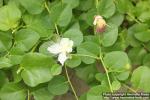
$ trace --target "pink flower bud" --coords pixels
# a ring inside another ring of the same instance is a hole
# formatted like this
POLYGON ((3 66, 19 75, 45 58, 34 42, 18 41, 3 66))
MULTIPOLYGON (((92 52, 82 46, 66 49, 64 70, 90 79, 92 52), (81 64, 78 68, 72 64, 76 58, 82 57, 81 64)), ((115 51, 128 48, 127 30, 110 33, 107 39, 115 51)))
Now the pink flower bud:
POLYGON ((106 27, 106 23, 104 19, 101 17, 103 16, 97 15, 94 17, 94 22, 93 23, 96 27, 96 31, 97 33, 104 32, 106 27))

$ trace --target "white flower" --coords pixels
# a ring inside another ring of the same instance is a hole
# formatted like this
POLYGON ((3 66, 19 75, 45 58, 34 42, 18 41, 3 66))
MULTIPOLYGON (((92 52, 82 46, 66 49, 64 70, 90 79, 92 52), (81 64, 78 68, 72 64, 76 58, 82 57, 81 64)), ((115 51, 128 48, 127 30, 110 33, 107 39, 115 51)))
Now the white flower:
POLYGON ((49 47, 48 48, 47 50, 51 53, 55 55, 58 55, 58 60, 63 66, 64 64, 64 63, 68 58, 67 54, 72 52, 73 42, 73 41, 68 38, 63 38, 58 42, 53 44, 49 47))

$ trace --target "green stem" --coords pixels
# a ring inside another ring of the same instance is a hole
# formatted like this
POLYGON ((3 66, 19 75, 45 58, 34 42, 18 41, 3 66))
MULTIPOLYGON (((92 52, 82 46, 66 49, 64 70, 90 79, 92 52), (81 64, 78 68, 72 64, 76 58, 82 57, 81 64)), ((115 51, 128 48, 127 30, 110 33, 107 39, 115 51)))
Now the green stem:
POLYGON ((142 23, 135 18, 133 17, 135 16, 133 16, 129 13, 126 14, 136 22, 139 24, 140 24, 142 23))
POLYGON ((31 52, 34 52, 38 45, 39 45, 40 41, 40 39, 33 47, 31 50, 31 52))
POLYGON ((106 73, 107 78, 110 89, 111 92, 113 92, 113 90, 111 85, 110 76, 109 78, 109 73, 106 67, 101 54, 100 55, 100 59, 106 73))
POLYGON ((99 59, 99 57, 95 57, 90 55, 80 54, 71 54, 69 55, 75 56, 88 57, 96 59, 99 59))
POLYGON ((113 92, 113 91, 110 79, 109 74, 109 72, 106 67, 105 63, 104 63, 102 54, 101 49, 101 42, 102 44, 101 40, 101 36, 99 36, 100 49, 100 57, 99 57, 104 69, 106 73, 107 78, 109 86, 111 92, 113 92))
POLYGON ((50 15, 51 12, 47 4, 47 2, 45 2, 44 5, 50 15))
POLYGON ((67 78, 71 88, 73 92, 76 99, 77 100, 79 100, 74 88, 70 80, 66 66, 67 65, 64 65, 67 78))
POLYGON ((56 22, 55 24, 56 34, 59 35, 59 33, 58 28, 56 22))
POLYGON ((137 94, 137 91, 131 88, 125 84, 123 84, 124 87, 128 89, 132 92, 137 94))
POLYGON ((98 4, 99 0, 95 0, 95 5, 97 10, 98 8, 98 4))

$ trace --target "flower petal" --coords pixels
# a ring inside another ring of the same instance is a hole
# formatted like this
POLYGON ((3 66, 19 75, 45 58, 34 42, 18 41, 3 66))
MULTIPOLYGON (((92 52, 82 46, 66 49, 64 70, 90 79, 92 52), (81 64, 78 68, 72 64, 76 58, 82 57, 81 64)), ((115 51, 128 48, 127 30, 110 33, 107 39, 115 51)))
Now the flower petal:
POLYGON ((63 66, 65 61, 69 58, 66 56, 66 53, 60 53, 58 56, 58 60, 61 64, 63 66))
POLYGON ((54 54, 59 54, 61 51, 60 45, 57 43, 55 43, 49 47, 48 48, 47 50, 51 53, 54 54))
POLYGON ((73 42, 74 41, 67 39, 69 38, 62 38, 60 42, 61 47, 61 51, 65 53, 67 52, 68 53, 72 52, 73 42))

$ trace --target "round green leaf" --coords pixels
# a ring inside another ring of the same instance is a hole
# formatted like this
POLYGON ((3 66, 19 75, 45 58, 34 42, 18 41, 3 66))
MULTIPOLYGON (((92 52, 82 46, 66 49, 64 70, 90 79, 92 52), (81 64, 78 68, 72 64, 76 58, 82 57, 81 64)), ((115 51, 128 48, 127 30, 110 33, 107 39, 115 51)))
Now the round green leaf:
POLYGON ((15 4, 11 3, 9 4, 4 6, 0 8, 0 30, 5 31, 10 30, 8 29, 12 29, 16 27, 17 27, 19 19, 21 18, 21 13, 19 9, 17 8, 15 4))
POLYGON ((61 26, 67 26, 71 20, 72 16, 72 10, 70 5, 67 5, 61 13, 57 21, 58 25, 61 26))
POLYGON ((71 68, 73 68, 79 66, 81 63, 81 58, 78 56, 72 56, 71 58, 66 61, 66 65, 71 68))
POLYGON ((99 52, 99 47, 96 43, 90 42, 85 42, 83 43, 77 47, 77 53, 80 57, 81 54, 81 59, 84 63, 89 64, 94 63, 95 59, 91 57, 95 57, 96 58, 98 56, 99 52))
POLYGON ((11 97, 11 100, 25 100, 26 98, 26 92, 22 85, 18 84, 10 83, 9 84, 5 84, 0 91, 0 99, 3 100, 10 100, 11 97))
POLYGON ((64 76, 57 76, 55 77, 49 82, 48 87, 49 92, 53 94, 54 95, 59 95, 63 94, 67 92, 69 88, 68 83, 68 81, 66 81, 64 76))
MULTIPOLYGON (((128 39, 127 39, 130 45, 134 47, 136 47, 140 46, 140 41, 138 41, 135 37, 136 32, 137 33, 141 33, 148 29, 148 25, 144 24, 135 24, 129 28, 128 31, 128 39)), ((144 32, 144 34, 145 34, 145 33, 144 32)))
MULTIPOLYGON (((123 13, 123 14, 127 12, 131 9, 133 9, 133 6, 131 2, 129 1, 131 0, 117 0, 116 2, 115 0, 117 10, 121 13, 123 13)), ((139 10, 139 9, 138 8, 138 10, 139 10)))
POLYGON ((107 92, 109 91, 108 86, 104 85, 98 85, 93 87, 88 91, 87 95, 87 99, 85 100, 103 100, 103 98, 102 93, 107 92))
POLYGON ((0 52, 3 52, 7 50, 11 47, 12 43, 12 34, 8 32, 1 32, 0 30, 0 52))
POLYGON ((143 65, 148 66, 150 66, 150 54, 148 54, 144 56, 143 61, 143 65))
POLYGON ((79 4, 79 0, 63 0, 63 3, 65 3, 69 5, 70 5, 71 8, 74 8, 78 6, 79 4))
POLYGON ((99 14, 107 18, 111 17, 115 12, 115 5, 113 1, 114 0, 101 0, 98 5, 98 10, 99 14))
POLYGON ((122 71, 129 70, 131 66, 130 65, 129 59, 126 53, 121 51, 112 51, 114 52, 107 53, 104 58, 104 62, 106 66, 108 69, 109 70, 114 72, 117 71, 115 72, 119 71, 122 71))
POLYGON ((54 96, 49 92, 47 88, 43 87, 45 88, 41 88, 37 90, 32 93, 35 99, 36 100, 53 100, 54 96))
POLYGON ((142 32, 138 32, 133 35, 137 38, 135 39, 139 39, 137 40, 144 42, 148 42, 150 39, 150 33, 149 35, 150 31, 150 30, 143 30, 142 32))
POLYGON ((41 83, 47 82, 47 81, 51 80, 53 76, 52 77, 51 69, 50 69, 53 64, 54 64, 56 63, 52 60, 53 59, 49 57, 39 53, 30 53, 26 54, 23 58, 21 64, 22 69, 23 67, 23 71, 21 72, 21 76, 26 84, 32 87, 33 87, 41 83))
POLYGON ((141 65, 144 57, 147 53, 145 49, 140 47, 137 47, 130 49, 128 53, 128 55, 130 59, 132 64, 135 65, 141 65))
POLYGON ((74 44, 74 46, 76 46, 80 45, 83 40, 83 36, 82 32, 78 29, 70 29, 66 31, 63 36, 72 40, 73 40, 74 44))
POLYGON ((106 30, 103 34, 102 41, 102 45, 106 47, 112 46, 116 41, 118 36, 118 27, 116 25, 110 24, 112 25, 108 26, 106 30))
POLYGON ((121 14, 117 12, 118 13, 116 13, 111 17, 109 19, 107 22, 107 23, 111 23, 117 26, 120 26, 122 23, 124 19, 124 18, 123 14, 121 14))
POLYGON ((52 66, 50 70, 51 70, 52 75, 59 75, 62 71, 62 66, 61 66, 57 64, 56 64, 52 66))
POLYGON ((11 60, 5 57, 1 57, 0 60, 0 69, 5 68, 7 68, 12 66, 11 60))
POLYGON ((27 28, 28 28, 36 32, 41 36, 39 37, 49 37, 49 39, 52 35, 54 27, 53 28, 51 21, 50 23, 49 19, 48 15, 47 15, 43 13, 39 15, 33 15, 27 14, 23 16, 23 19, 26 24, 27 28))
POLYGON ((37 0, 19 0, 20 3, 29 13, 34 14, 38 14, 42 12, 44 8, 44 1, 46 0, 38 0, 38 3, 37 0))
POLYGON ((149 75, 150 71, 150 67, 149 69, 147 66, 141 66, 136 69, 134 71, 131 78, 131 82, 134 87, 138 89, 144 90, 145 92, 149 92, 150 90, 149 84, 147 83, 150 83, 150 73, 149 75))
POLYGON ((122 72, 117 74, 117 76, 116 76, 118 80, 122 81, 127 80, 130 74, 130 71, 125 71, 127 72, 122 72))
POLYGON ((62 27, 66 26, 70 23, 72 16, 72 10, 71 5, 61 4, 63 3, 57 3, 56 5, 52 6, 51 11, 50 18, 53 23, 53 24, 57 24, 62 27))
POLYGON ((89 66, 85 65, 82 65, 76 68, 76 75, 83 80, 87 82, 91 82, 94 81, 95 76, 94 78, 96 71, 97 73, 97 70, 95 66, 97 65, 94 64, 92 65, 87 65, 89 66))
POLYGON ((36 44, 40 37, 36 32, 31 30, 32 29, 22 29, 18 31, 17 30, 15 37, 16 43, 16 47, 19 46, 21 46, 23 50, 28 51, 30 49, 36 44))

